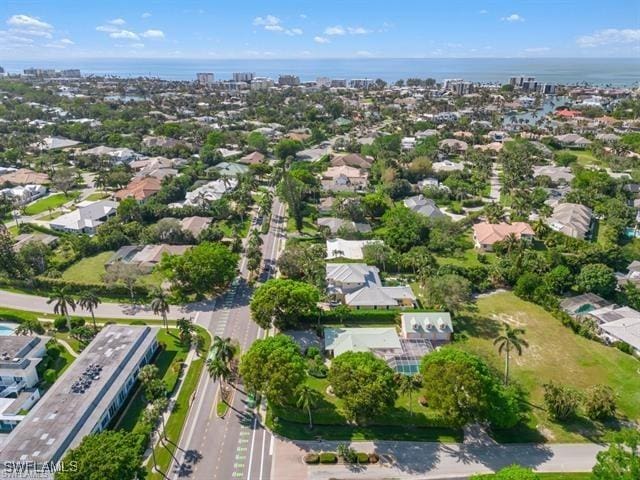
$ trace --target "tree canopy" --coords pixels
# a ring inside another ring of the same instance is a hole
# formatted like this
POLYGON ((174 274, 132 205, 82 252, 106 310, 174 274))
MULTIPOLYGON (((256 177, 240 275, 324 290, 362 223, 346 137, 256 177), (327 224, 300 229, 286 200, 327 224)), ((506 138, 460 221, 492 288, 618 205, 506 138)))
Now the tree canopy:
POLYGON ((320 298, 320 294, 317 288, 304 282, 286 279, 270 279, 258 288, 253 295, 250 306, 252 316, 255 322, 263 328, 269 328, 273 325, 279 329, 295 327, 303 316, 312 314, 317 309, 316 305, 320 298))

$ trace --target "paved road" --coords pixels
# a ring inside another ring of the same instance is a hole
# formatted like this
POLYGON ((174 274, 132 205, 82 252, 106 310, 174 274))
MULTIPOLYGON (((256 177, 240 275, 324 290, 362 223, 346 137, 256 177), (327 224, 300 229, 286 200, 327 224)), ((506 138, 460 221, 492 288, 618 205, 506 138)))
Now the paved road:
MULTIPOLYGON (((218 385, 204 372, 200 382, 179 443, 179 449, 168 476, 172 479, 188 478, 194 480, 228 480, 233 479, 266 480, 271 478, 271 456, 273 445, 272 435, 263 428, 254 408, 249 407, 242 385, 238 385, 231 403, 232 407, 223 420, 216 416, 216 400, 218 385)), ((242 259, 240 271, 241 275, 232 288, 211 311, 198 313, 195 320, 215 335, 237 339, 244 350, 256 339, 266 335, 251 319, 248 305, 252 289, 245 281, 246 273, 246 260, 242 259)), ((263 237, 263 256, 265 263, 262 281, 270 276, 280 250, 284 246, 286 218, 284 206, 276 198, 273 205, 273 214, 269 233, 263 237)))
POLYGON ((338 442, 293 442, 277 438, 275 448, 276 462, 274 470, 274 480, 326 480, 333 479, 348 480, 352 479, 365 480, 400 479, 404 480, 441 479, 465 479, 476 473, 489 473, 515 463, 530 467, 540 472, 583 472, 590 471, 595 463, 596 455, 605 447, 594 444, 551 444, 547 445, 523 444, 501 445, 493 443, 489 444, 450 444, 376 441, 377 442, 357 442, 352 444, 355 449, 366 452, 376 452, 381 455, 389 455, 389 459, 376 465, 366 466, 325 465, 307 466, 301 460, 303 454, 310 450, 335 451, 338 442))

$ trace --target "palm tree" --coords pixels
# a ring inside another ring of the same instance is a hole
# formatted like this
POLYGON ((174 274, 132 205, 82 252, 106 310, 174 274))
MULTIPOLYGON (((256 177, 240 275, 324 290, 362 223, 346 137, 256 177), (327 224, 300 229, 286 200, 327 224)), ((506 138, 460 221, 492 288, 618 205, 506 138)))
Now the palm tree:
POLYGON ((506 250, 507 254, 509 254, 513 251, 520 248, 521 244, 520 245, 520 241, 517 236, 513 233, 509 233, 502 241, 503 244, 506 250))
POLYGON ((92 317, 93 323, 94 331, 97 332, 97 328, 94 311, 102 301, 100 299, 93 291, 87 290, 81 294, 78 304, 82 309, 90 312, 92 317))
POLYGON ((320 397, 319 393, 314 389, 308 385, 303 385, 298 391, 297 406, 302 409, 307 410, 309 418, 309 428, 312 429, 313 427, 311 410, 318 404, 320 397))
POLYGON ((213 354, 213 359, 218 359, 222 361, 228 365, 235 356, 235 350, 230 337, 224 338, 218 336, 214 336, 211 349, 214 353, 213 354))
POLYGON ((56 315, 64 316, 67 322, 67 330, 71 330, 70 318, 69 313, 69 308, 71 308, 74 312, 76 308, 76 301, 67 291, 66 287, 55 288, 50 298, 47 300, 47 304, 55 303, 54 304, 53 310, 56 315))
POLYGON ((153 297, 151 301, 150 306, 154 314, 161 315, 167 332, 169 329, 168 325, 167 314, 170 308, 167 297, 162 289, 159 288, 154 291, 153 297))
POLYGON ((529 346, 528 342, 521 337, 525 332, 525 330, 521 328, 514 328, 504 322, 504 333, 495 338, 494 345, 498 345, 498 353, 501 354, 504 350, 505 354, 505 374, 504 381, 505 385, 508 384, 510 357, 510 353, 513 348, 517 352, 519 356, 522 355, 523 349, 529 346))
MULTIPOLYGON (((228 364, 221 359, 213 357, 207 360, 206 364, 207 370, 211 378, 215 381, 220 380, 223 393, 226 389, 226 385, 229 381, 231 377, 231 370, 228 364)), ((226 395, 223 395, 223 401, 227 402, 226 401, 226 395)))
POLYGON ((414 392, 418 392, 422 385, 422 377, 418 374, 408 376, 404 375, 400 378, 399 385, 399 392, 402 394, 407 394, 409 397, 409 403, 410 417, 412 417, 412 411, 413 407, 412 400, 412 396, 414 392))

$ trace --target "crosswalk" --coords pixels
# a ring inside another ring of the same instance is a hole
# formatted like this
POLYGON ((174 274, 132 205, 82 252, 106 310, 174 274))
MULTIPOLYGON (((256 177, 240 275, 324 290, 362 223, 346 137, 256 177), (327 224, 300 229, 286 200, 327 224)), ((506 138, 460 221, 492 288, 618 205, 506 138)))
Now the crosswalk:
POLYGON ((233 281, 227 293, 225 294, 221 311, 215 315, 217 321, 213 330, 214 335, 222 337, 224 336, 230 315, 235 299, 239 284, 239 278, 233 279, 233 281))

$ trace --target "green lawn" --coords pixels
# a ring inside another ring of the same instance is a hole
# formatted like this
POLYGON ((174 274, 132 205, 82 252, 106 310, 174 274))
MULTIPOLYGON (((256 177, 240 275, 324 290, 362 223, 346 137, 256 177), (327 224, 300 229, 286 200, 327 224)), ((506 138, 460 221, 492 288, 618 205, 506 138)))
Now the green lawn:
POLYGON ((523 386, 529 393, 531 417, 527 425, 507 432, 496 432, 496 438, 501 441, 519 441, 542 440, 541 435, 549 441, 558 442, 575 442, 599 440, 618 424, 611 422, 606 425, 599 422, 593 422, 584 417, 560 424, 549 418, 543 404, 543 384, 552 380, 582 390, 595 384, 604 384, 610 386, 616 394, 620 415, 634 421, 640 419, 640 364, 636 359, 617 350, 579 336, 564 326, 550 314, 537 305, 523 301, 510 292, 505 292, 478 299, 477 311, 456 319, 454 327, 458 340, 456 346, 480 355, 498 370, 502 371, 504 359, 498 356, 493 340, 500 331, 503 321, 526 329, 525 338, 530 344, 521 357, 512 357, 511 368, 512 378, 523 386))
MULTIPOLYGON (((166 384, 168 390, 172 391, 175 387, 180 370, 180 366, 185 359, 188 352, 188 348, 179 342, 178 333, 176 329, 171 329, 168 333, 163 328, 158 334, 158 341, 166 347, 159 352, 152 362, 158 367, 160 376, 166 384)), ((141 390, 137 390, 123 411, 121 416, 116 423, 116 428, 122 428, 128 431, 132 431, 141 418, 142 413, 146 405, 146 402, 141 390)))
POLYGON ((601 165, 602 163, 588 150, 561 149, 554 152, 557 156, 557 154, 565 153, 572 154, 577 156, 577 163, 582 166, 593 165, 601 165))
MULTIPOLYGON (((106 272, 105 264, 113 255, 115 251, 106 251, 91 257, 84 258, 72 265, 62 273, 62 278, 68 281, 80 283, 90 283, 99 284, 103 282, 103 277, 106 272)), ((163 281, 163 276, 160 272, 154 271, 149 274, 140 276, 138 281, 142 284, 149 286, 160 286, 163 281)))
POLYGON ((62 277, 64 280, 81 283, 102 283, 103 279, 103 276, 106 272, 104 265, 113 255, 115 251, 106 251, 91 257, 87 257, 72 265, 62 273, 62 277))
MULTIPOLYGON (((318 233, 317 227, 311 219, 310 217, 304 217, 303 222, 302 235, 313 236, 317 235, 318 233)), ((295 223, 295 219, 293 217, 289 217, 287 221, 287 233, 298 233, 295 223)))
POLYGON ((363 440, 370 439, 420 441, 437 441, 448 442, 461 441, 461 432, 456 429, 434 427, 438 420, 434 412, 422 406, 418 401, 419 395, 414 394, 412 399, 413 415, 409 411, 409 396, 400 396, 394 407, 383 416, 375 419, 365 426, 356 426, 349 424, 341 411, 341 400, 327 393, 328 380, 309 377, 306 382, 322 395, 322 399, 312 413, 314 428, 310 432, 308 428, 308 415, 306 411, 290 406, 270 406, 268 424, 275 432, 288 438, 303 439, 322 438, 328 440, 363 440))
MULTIPOLYGON (((593 477, 591 473, 538 473, 537 476, 540 480, 589 480, 593 477)), ((479 480, 490 480, 496 478, 496 474, 487 474, 476 477, 479 480)))
POLYGON ((96 201, 104 199, 110 196, 109 195, 109 194, 105 192, 96 192, 87 196, 85 200, 90 201, 96 201))
POLYGON ((56 209, 73 200, 79 196, 79 192, 75 191, 76 192, 71 192, 67 195, 60 193, 44 197, 29 205, 25 209, 25 215, 35 215, 50 210, 56 209))

